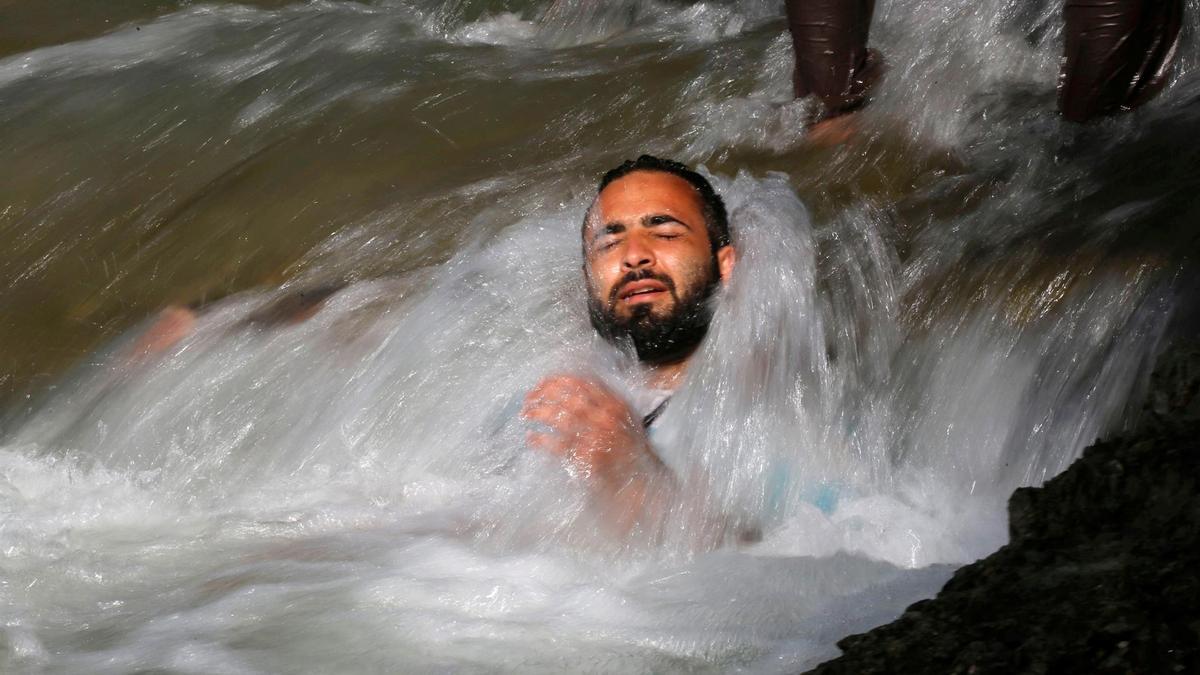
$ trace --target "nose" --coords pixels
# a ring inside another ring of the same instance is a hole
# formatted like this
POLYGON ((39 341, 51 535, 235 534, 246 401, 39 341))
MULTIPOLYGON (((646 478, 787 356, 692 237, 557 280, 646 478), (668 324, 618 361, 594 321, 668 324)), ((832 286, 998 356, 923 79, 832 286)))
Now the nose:
POLYGON ((655 260, 653 249, 641 236, 634 235, 627 238, 625 249, 622 256, 622 267, 629 270, 638 269, 646 267, 653 267, 655 260))

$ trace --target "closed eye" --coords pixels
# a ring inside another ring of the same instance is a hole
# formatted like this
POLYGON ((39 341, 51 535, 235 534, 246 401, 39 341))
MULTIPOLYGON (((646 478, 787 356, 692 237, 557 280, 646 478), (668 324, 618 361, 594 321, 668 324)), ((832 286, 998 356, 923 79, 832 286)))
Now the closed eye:
POLYGON ((687 223, 672 215, 664 213, 646 215, 642 221, 642 225, 648 228, 652 228, 656 230, 663 229, 667 230, 672 234, 681 234, 681 230, 689 230, 693 229, 687 223))

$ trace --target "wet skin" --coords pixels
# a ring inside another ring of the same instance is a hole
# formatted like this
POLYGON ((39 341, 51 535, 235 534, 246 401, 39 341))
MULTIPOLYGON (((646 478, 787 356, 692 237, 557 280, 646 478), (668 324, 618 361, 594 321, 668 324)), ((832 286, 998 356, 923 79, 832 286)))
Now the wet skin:
MULTIPOLYGON (((661 317, 668 315, 685 289, 696 289, 704 283, 711 263, 711 242, 705 224, 701 201, 695 189, 681 178, 667 173, 640 171, 628 175, 608 185, 599 195, 589 217, 584 235, 585 277, 591 293, 605 300, 619 318, 627 318, 635 305, 650 304, 652 316, 661 317), (653 277, 630 282, 626 280, 635 273, 651 273, 653 277), (654 277, 666 277, 673 283, 674 291, 661 281, 654 277)), ((727 246, 716 252, 721 281, 727 281, 735 262, 734 248, 727 246)))
MULTIPOLYGON (((697 190, 681 178, 662 172, 638 171, 610 183, 596 198, 584 229, 584 274, 589 293, 607 303, 619 318, 628 318, 638 305, 649 305, 652 317, 667 317, 684 294, 698 290, 707 281, 713 254, 697 190), (632 282, 629 277, 648 275, 632 282)), ((541 381, 526 397, 522 415, 545 426, 546 431, 528 433, 530 446, 565 459, 572 472, 585 478, 604 507, 610 511, 610 521, 619 532, 627 532, 637 525, 651 526, 678 496, 673 478, 657 458, 636 413, 623 398, 592 377, 556 374, 541 381)), ((684 371, 689 356, 675 363, 650 365, 650 385, 671 390, 684 371)), ((729 279, 737 258, 733 246, 725 246, 715 253, 722 284, 729 279)))

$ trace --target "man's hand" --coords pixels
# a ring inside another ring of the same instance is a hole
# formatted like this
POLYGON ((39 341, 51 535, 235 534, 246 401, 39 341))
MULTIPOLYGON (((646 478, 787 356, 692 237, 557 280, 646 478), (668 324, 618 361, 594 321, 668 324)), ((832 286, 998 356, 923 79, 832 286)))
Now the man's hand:
POLYGON ((602 484, 618 488, 642 471, 662 471, 662 466, 653 453, 640 421, 623 399, 597 380, 577 376, 559 375, 545 378, 526 396, 522 413, 523 418, 546 425, 548 432, 529 431, 527 438, 530 445, 564 458, 581 474, 602 484))
POLYGON ((624 400, 599 381, 584 377, 559 375, 543 379, 526 397, 521 416, 546 426, 548 431, 530 431, 526 437, 530 445, 563 458, 574 472, 586 478, 597 496, 611 512, 611 524, 622 532, 627 532, 640 522, 660 519, 674 487, 671 475, 654 453, 639 419, 624 400))
POLYGON ((606 514, 607 523, 618 535, 628 535, 637 527, 649 541, 661 540, 668 513, 676 506, 681 507, 687 520, 685 526, 697 548, 708 549, 734 541, 750 541, 747 530, 712 508, 703 495, 683 493, 675 477, 654 452, 639 418, 622 398, 599 381, 586 377, 559 375, 545 378, 526 396, 521 416, 544 425, 549 431, 532 431, 526 436, 530 445, 563 458, 576 474, 585 477, 606 514))

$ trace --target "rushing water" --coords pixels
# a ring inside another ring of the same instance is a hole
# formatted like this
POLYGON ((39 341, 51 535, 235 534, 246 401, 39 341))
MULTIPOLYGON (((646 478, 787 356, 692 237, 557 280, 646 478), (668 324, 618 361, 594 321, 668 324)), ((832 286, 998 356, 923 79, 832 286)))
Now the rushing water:
POLYGON ((401 1, 222 4, 122 3, 133 23, 77 41, 12 54, 0 61, 0 237, 0 396, 8 411, 0 428, 0 671, 105 673, 795 671, 836 654, 838 638, 888 620, 914 600, 932 595, 954 568, 1004 543, 1006 494, 1060 472, 1092 439, 1130 424, 1155 353, 1197 295, 1190 250, 1198 209, 1196 2, 1189 3, 1180 63, 1170 88, 1145 110, 1083 129, 1060 122, 1052 110, 1060 25, 1055 3, 880 0, 872 36, 891 68, 848 144, 825 147, 806 138, 807 103, 790 101, 790 49, 778 3, 401 1), (741 260, 702 352, 661 422, 664 458, 681 471, 706 475, 713 500, 764 524, 761 544, 698 553, 683 530, 660 546, 605 538, 563 467, 526 449, 514 404, 542 375, 591 370, 621 387, 631 368, 591 335, 579 275, 578 224, 599 172, 645 150, 706 166, 730 206, 741 260), (194 327, 163 351, 139 356, 138 341, 164 305, 198 305, 194 327), (313 289, 334 291, 307 321, 286 307, 313 289))

